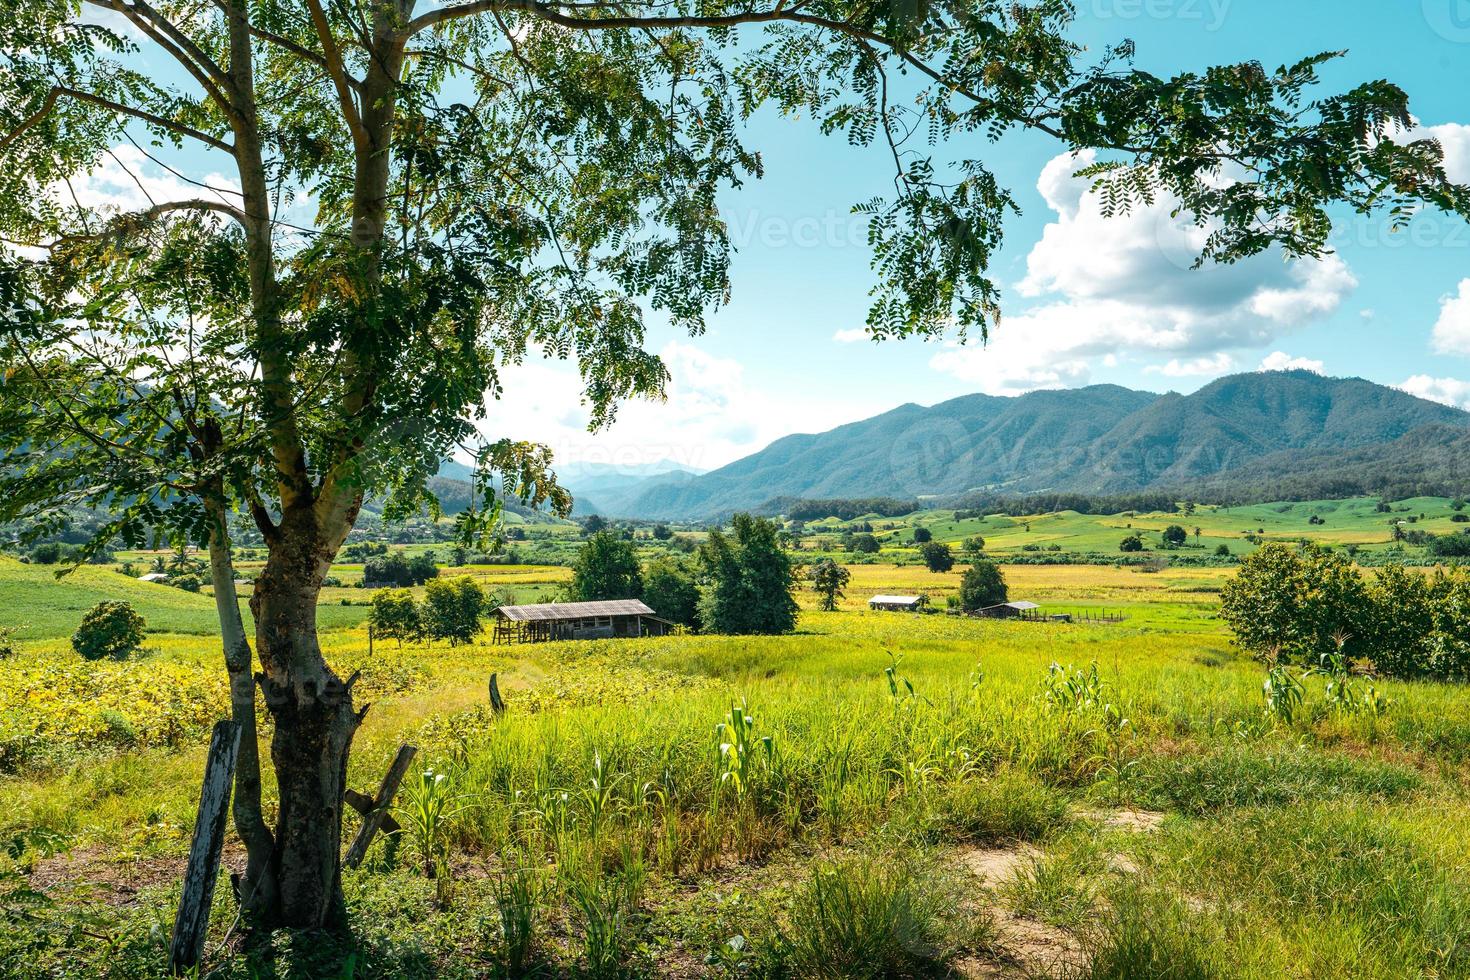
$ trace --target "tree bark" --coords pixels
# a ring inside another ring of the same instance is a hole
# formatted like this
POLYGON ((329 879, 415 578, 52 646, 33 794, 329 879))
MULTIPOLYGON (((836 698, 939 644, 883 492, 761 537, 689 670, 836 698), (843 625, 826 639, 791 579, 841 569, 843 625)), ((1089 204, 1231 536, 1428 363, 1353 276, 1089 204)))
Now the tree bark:
POLYGON ((276 899, 271 861, 275 841, 263 818, 261 780, 252 654, 239 606, 224 499, 222 489, 206 502, 212 525, 209 543, 211 575, 231 696, 231 716, 240 731, 232 809, 235 828, 247 851, 246 869, 237 892, 241 905, 249 920, 265 920, 276 899))
POLYGON ((324 534, 313 506, 297 507, 286 511, 271 543, 267 565, 256 583, 250 605, 256 621, 256 647, 263 669, 261 687, 275 724, 271 753, 278 784, 279 810, 271 867, 277 892, 273 918, 276 925, 294 928, 346 928, 345 909, 341 887, 341 823, 346 771, 351 742, 365 712, 353 709, 352 686, 356 676, 343 683, 325 662, 318 643, 316 613, 319 588, 341 541, 337 533, 324 534))

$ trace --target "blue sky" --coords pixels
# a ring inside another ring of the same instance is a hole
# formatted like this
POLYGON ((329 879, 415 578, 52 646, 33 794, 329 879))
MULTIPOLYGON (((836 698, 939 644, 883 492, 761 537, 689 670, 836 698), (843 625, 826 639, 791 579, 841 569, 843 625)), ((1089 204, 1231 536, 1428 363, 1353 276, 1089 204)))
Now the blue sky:
MULTIPOLYGON (((649 345, 664 354, 675 379, 665 404, 630 403, 608 431, 589 435, 574 372, 566 365, 534 361, 508 371, 506 397, 491 406, 487 433, 547 441, 566 459, 642 464, 666 457, 701 469, 718 466, 790 432, 822 430, 909 402, 928 404, 975 391, 1012 395, 1036 388, 1111 383, 1153 390, 1190 391, 1223 374, 1269 366, 1306 366, 1333 375, 1356 375, 1470 408, 1470 225, 1426 213, 1406 232, 1391 235, 1386 220, 1344 216, 1328 261, 1290 264, 1268 255, 1229 269, 1187 270, 1199 236, 1158 209, 1126 219, 1100 219, 1056 143, 1039 134, 1012 133, 1000 142, 938 151, 980 155, 1015 194, 1024 213, 1008 222, 1006 245, 991 269, 1004 291, 1004 319, 988 348, 909 340, 876 344, 861 335, 872 278, 862 224, 850 214, 851 204, 891 190, 891 161, 877 148, 851 148, 842 137, 823 137, 810 122, 771 115, 752 121, 747 141, 763 153, 767 177, 725 197, 724 210, 737 246, 731 303, 712 316, 708 333, 693 339, 655 328, 649 345)), ((1470 0, 1078 0, 1077 38, 1094 50, 1133 38, 1139 66, 1163 74, 1252 58, 1272 67, 1319 51, 1345 49, 1347 56, 1325 70, 1324 93, 1378 77, 1406 87, 1419 122, 1445 141, 1451 171, 1470 183, 1470 107, 1464 102, 1470 57, 1470 0)))

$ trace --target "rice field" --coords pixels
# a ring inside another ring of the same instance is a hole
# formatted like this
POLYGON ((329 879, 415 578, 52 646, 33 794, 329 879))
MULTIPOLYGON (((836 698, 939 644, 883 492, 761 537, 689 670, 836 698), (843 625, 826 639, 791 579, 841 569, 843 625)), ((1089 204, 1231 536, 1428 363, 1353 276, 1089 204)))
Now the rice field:
MULTIPOLYGON (((400 977, 597 976, 1470 977, 1470 700, 1458 686, 1379 681, 1387 710, 1347 714, 1328 703, 1322 678, 1305 677, 1303 703, 1288 717, 1264 711, 1261 666, 1235 650, 1213 611, 1229 569, 1138 570, 1073 566, 1008 566, 1011 593, 1056 608, 1110 607, 1128 614, 1120 625, 1021 624, 866 611, 875 591, 952 591, 959 576, 890 565, 857 565, 840 611, 820 614, 808 592, 797 634, 780 637, 691 636, 509 647, 377 644, 369 659, 364 630, 347 622, 322 634, 338 669, 362 668, 370 713, 357 741, 348 784, 370 790, 400 743, 420 746, 416 767, 398 803, 403 836, 346 877, 355 945, 283 936, 262 949, 225 934, 234 913, 228 887, 219 889, 207 976, 400 977), (493 717, 484 690, 495 670, 510 710, 493 717), (417 817, 438 802, 451 817, 434 825, 417 817)), ((0 732, 44 745, 10 754, 0 781, 0 839, 9 843, 0 882, 0 961, 13 977, 156 976, 190 829, 209 718, 225 710, 218 651, 203 634, 155 632, 141 658, 95 668, 70 656, 63 616, 49 614, 25 633, 0 682, 0 732), (175 701, 140 696, 163 684, 175 701)), ((552 583, 544 569, 503 569, 514 588, 552 583)), ((0 625, 14 625, 16 606, 3 606, 0 625)))

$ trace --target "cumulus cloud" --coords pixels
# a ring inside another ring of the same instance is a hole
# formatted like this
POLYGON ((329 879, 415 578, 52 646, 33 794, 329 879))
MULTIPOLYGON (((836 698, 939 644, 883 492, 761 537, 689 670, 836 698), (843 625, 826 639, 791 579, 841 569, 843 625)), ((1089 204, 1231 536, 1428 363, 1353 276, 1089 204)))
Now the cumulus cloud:
POLYGON ((1158 372, 1206 373, 1229 350, 1266 346, 1293 329, 1333 313, 1358 284, 1343 260, 1331 255, 1319 261, 1285 262, 1277 252, 1230 264, 1191 268, 1212 229, 1171 213, 1177 202, 1162 198, 1127 215, 1104 217, 1099 195, 1074 172, 1096 161, 1092 151, 1056 156, 1044 166, 1036 186, 1054 215, 1028 256, 1026 274, 1016 288, 1020 296, 1037 301, 1029 310, 1005 318, 986 347, 953 347, 935 356, 932 366, 997 394, 1086 383, 1094 362, 1106 355, 1156 360, 1158 372))
POLYGON ((1431 342, 1434 349, 1440 353, 1470 355, 1470 277, 1459 282, 1457 294, 1444 297, 1441 301, 1439 315, 1432 332, 1431 342))
POLYGON ((865 328, 860 328, 843 329, 837 330, 833 336, 833 340, 840 343, 855 343, 870 339, 872 337, 865 328))
POLYGON ((1406 134, 1407 139, 1434 138, 1440 142, 1444 153, 1444 165, 1447 177, 1457 183, 1470 183, 1470 125, 1454 123, 1447 123, 1438 125, 1426 126, 1420 125, 1406 134))
POLYGON ((50 189, 51 196, 65 204, 78 204, 85 208, 104 214, 143 210, 151 206, 179 200, 202 199, 239 205, 238 180, 218 173, 205 174, 197 177, 198 183, 191 183, 152 162, 140 149, 129 143, 111 147, 88 172, 74 175, 67 185, 58 184, 50 189))
POLYGON ((1235 360, 1229 353, 1221 352, 1214 355, 1184 360, 1172 359, 1163 365, 1149 365, 1144 368, 1145 373, 1155 373, 1170 377, 1218 376, 1229 372, 1237 366, 1235 360))
POLYGON ((786 389, 777 394, 749 383, 739 362, 714 355, 689 342, 675 339, 658 351, 672 375, 664 402, 633 400, 621 405, 615 423, 594 435, 586 429, 591 416, 582 400, 583 385, 574 366, 564 361, 531 359, 502 370, 502 399, 489 402, 481 430, 490 438, 510 437, 546 443, 555 451, 557 460, 633 466, 668 460, 696 469, 712 469, 755 451, 793 430, 820 431, 873 414, 871 403, 810 396, 786 389))
POLYGON ((1324 373, 1325 365, 1323 361, 1300 357, 1294 357, 1287 353, 1279 350, 1271 353, 1262 360, 1257 370, 1262 372, 1273 371, 1304 370, 1320 374, 1324 373))
POLYGON ((1470 410, 1470 382, 1453 378, 1438 378, 1422 374, 1412 376, 1399 385, 1401 389, 1421 398, 1464 409, 1470 410))

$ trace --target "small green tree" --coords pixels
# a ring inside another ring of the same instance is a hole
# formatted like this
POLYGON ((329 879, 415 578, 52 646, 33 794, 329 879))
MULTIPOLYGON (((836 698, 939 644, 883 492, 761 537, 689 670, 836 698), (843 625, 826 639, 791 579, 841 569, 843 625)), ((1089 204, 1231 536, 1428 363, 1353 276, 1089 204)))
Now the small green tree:
POLYGON ((87 660, 124 659, 139 648, 144 638, 146 626, 144 619, 127 601, 104 601, 97 604, 85 614, 71 641, 75 651, 87 660))
POLYGON ((468 576, 435 579, 427 584, 423 606, 420 616, 424 633, 434 639, 446 639, 453 645, 472 642, 481 630, 481 618, 486 608, 486 597, 484 591, 474 579, 468 576))
POLYGON ((1144 543, 1141 537, 1136 534, 1131 534, 1121 540, 1119 547, 1120 552, 1128 553, 1141 552, 1144 548, 1144 543))
POLYGON ((742 513, 734 515, 729 535, 719 530, 711 531, 699 554, 709 584, 700 603, 700 622, 705 631, 729 634, 777 634, 790 632, 795 626, 799 608, 792 594, 794 583, 791 558, 779 547, 776 537, 778 528, 773 522, 742 513))
POLYGON ((865 554, 877 554, 880 550, 880 542, 872 533, 860 533, 851 536, 850 550, 856 553, 865 554))
POLYGON ((962 549, 966 557, 972 561, 978 558, 983 554, 985 546, 985 539, 980 536, 972 536, 964 540, 962 549))
POLYGON ((697 627, 700 592, 694 571, 689 567, 687 559, 671 557, 660 557, 649 563, 643 574, 643 600, 659 617, 681 625, 697 627))
POLYGON ((418 605, 409 589, 383 589, 374 593, 369 618, 369 622, 375 636, 397 640, 401 649, 404 640, 414 640, 421 634, 422 627, 418 605))
POLYGON ((643 593, 644 584, 634 545, 605 530, 593 534, 580 549, 573 566, 573 576, 569 591, 574 601, 587 601, 640 598, 643 593))
POLYGON ((968 613, 1006 602, 1008 598, 1008 589, 1000 567, 994 562, 987 559, 979 559, 963 575, 959 591, 960 607, 968 613))
POLYGON ((925 527, 916 527, 913 532, 913 541, 917 544, 923 544, 932 541, 932 534, 931 530, 925 527))
POLYGON ((593 514, 582 519, 581 523, 583 528, 584 532, 589 538, 607 529, 608 525, 607 520, 599 515, 593 514))
POLYGON ((1336 637, 1348 637, 1341 650, 1348 656, 1366 656, 1373 646, 1374 613, 1367 588, 1349 559, 1311 544, 1297 548, 1280 543, 1267 543, 1242 562, 1239 571, 1222 589, 1221 614, 1243 648, 1261 657, 1274 650, 1281 659, 1315 666, 1322 654, 1337 651, 1336 637))
POLYGON ((1230 557, 1232 553, 1228 545, 1221 542, 1215 549, 1215 555, 1218 557, 1230 557))
POLYGON ((810 576, 814 592, 819 596, 821 610, 830 612, 836 610, 838 600, 846 596, 844 591, 850 580, 850 573, 848 569, 827 558, 813 566, 810 576))
POLYGON ((1176 547, 1182 545, 1187 541, 1188 535, 1187 531, 1181 526, 1176 524, 1171 524, 1162 533, 1162 540, 1167 544, 1176 547))
POLYGON ((954 559, 949 546, 945 543, 930 541, 921 546, 920 553, 926 565, 931 572, 938 573, 950 571, 954 565, 954 559))
POLYGON ((670 539, 674 536, 674 532, 667 525, 661 524, 656 524, 652 530, 652 535, 655 540, 666 541, 670 539))

